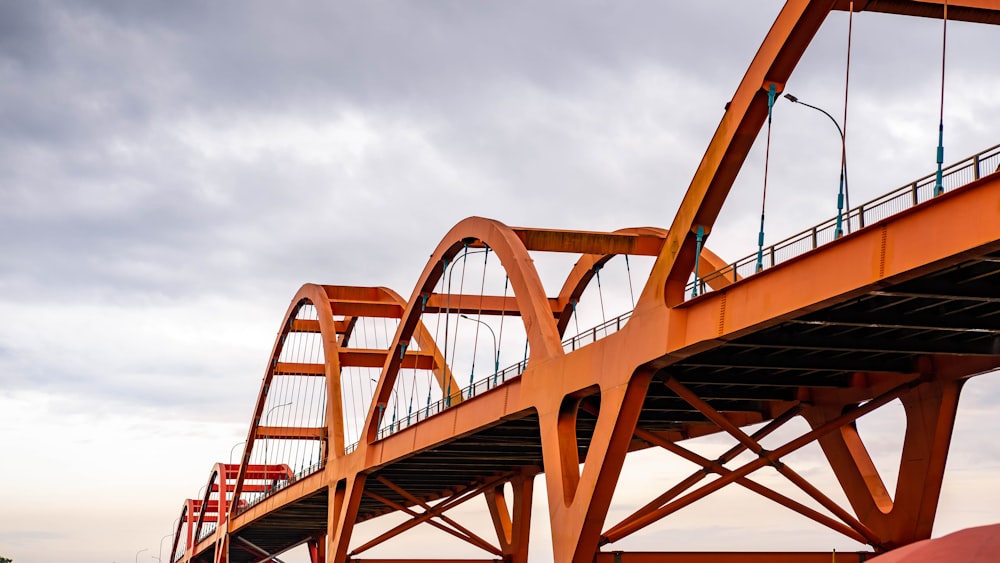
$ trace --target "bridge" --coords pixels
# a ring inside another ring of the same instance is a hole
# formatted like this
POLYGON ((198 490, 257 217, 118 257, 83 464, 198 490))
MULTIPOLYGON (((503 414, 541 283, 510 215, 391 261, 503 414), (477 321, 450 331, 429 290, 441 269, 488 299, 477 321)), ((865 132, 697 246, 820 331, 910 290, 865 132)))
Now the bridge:
MULTIPOLYGON (((306 544, 313 562, 369 560, 368 552, 418 526, 436 528, 479 549, 482 561, 528 562, 534 478, 543 472, 553 552, 534 555, 561 562, 828 562, 830 553, 632 553, 615 550, 613 544, 733 484, 869 547, 871 552, 837 554, 837 561, 856 561, 931 537, 959 397, 965 380, 1000 369, 1000 144, 946 167, 740 260, 727 262, 706 248, 719 211, 772 105, 808 44, 831 10, 865 10, 1000 24, 1000 2, 991 0, 788 0, 730 102, 669 229, 639 227, 610 232, 518 228, 475 216, 458 222, 436 247, 407 299, 389 288, 304 284, 282 319, 261 386, 240 460, 212 465, 203 495, 184 501, 170 551, 171 562, 270 562, 289 549, 306 544), (651 482, 648 502, 618 521, 606 521, 626 456, 650 448, 662 449, 697 466, 691 475, 667 487, 651 482), (857 420, 891 403, 901 404, 906 419, 901 459, 891 492, 856 427, 857 420), (844 506, 788 463, 790 454, 818 443, 849 504, 844 506), (484 537, 455 518, 452 509, 474 500, 485 505, 496 536, 484 537), (558 293, 546 291, 536 261, 544 256, 567 256, 558 293), (805 504, 753 478, 764 467, 782 476, 810 501, 805 504), (709 435, 728 436, 733 446, 711 459, 685 443, 709 435), (352 533, 360 522, 387 522, 370 541, 357 541, 352 533), (782 440, 792 420, 805 421, 806 431, 782 440)), ((420 554, 409 561, 443 560, 433 554, 420 554)))

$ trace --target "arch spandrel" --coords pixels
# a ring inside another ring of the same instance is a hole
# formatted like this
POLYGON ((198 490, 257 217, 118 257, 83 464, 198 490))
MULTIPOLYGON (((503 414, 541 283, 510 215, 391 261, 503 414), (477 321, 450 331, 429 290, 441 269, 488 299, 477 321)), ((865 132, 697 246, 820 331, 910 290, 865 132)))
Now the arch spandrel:
MULTIPOLYGON (((559 313, 557 320, 559 334, 563 335, 569 323, 573 313, 573 303, 577 302, 595 275, 595 270, 600 268, 618 254, 583 254, 568 275, 559 294, 558 301, 563 308, 559 313)), ((699 264, 698 273, 701 277, 724 268, 728 265, 723 259, 708 249, 703 247, 699 264)), ((613 231, 614 234, 622 234, 655 236, 665 241, 668 237, 668 230, 655 227, 632 227, 613 231)), ((716 277, 707 282, 712 289, 717 290, 732 284, 732 280, 724 277, 716 277)))
POLYGON ((373 441, 377 432, 376 413, 379 404, 386 404, 401 363, 401 342, 406 342, 413 336, 420 318, 423 295, 431 295, 444 273, 443 261, 451 262, 468 243, 479 242, 488 245, 500 261, 509 279, 528 339, 532 359, 542 361, 563 356, 564 354, 550 304, 528 251, 513 229, 498 221, 480 217, 470 217, 459 222, 445 236, 431 255, 408 302, 383 370, 383 375, 366 419, 363 435, 368 442, 373 441))
MULTIPOLYGON (((400 295, 390 288, 381 287, 366 288, 375 291, 369 296, 381 301, 393 303, 398 305, 400 313, 400 322, 388 351, 386 364, 392 363, 393 358, 401 360, 401 349, 400 342, 414 340, 422 351, 431 353, 433 360, 433 366, 431 370, 442 391, 450 385, 454 388, 459 388, 450 368, 446 363, 443 355, 430 332, 419 319, 419 314, 411 334, 405 340, 401 337, 407 304, 400 295)), ((378 380, 365 423, 366 429, 371 414, 379 404, 384 405, 395 384, 396 372, 392 378, 386 378, 387 368, 383 367, 378 380)), ((365 440, 359 439, 358 449, 363 449, 367 445, 365 440)), ((367 436, 366 431, 362 431, 361 437, 367 436)), ((327 286, 328 294, 333 286, 327 286)), ((398 362, 395 368, 398 374, 398 362)))
MULTIPOLYGON (((617 254, 598 254, 588 253, 582 255, 570 271, 559 293, 558 302, 562 308, 557 317, 558 334, 563 335, 573 315, 573 304, 577 303, 598 269, 612 259, 617 254)), ((665 238, 667 230, 650 227, 616 229, 615 234, 651 235, 665 238)))
MULTIPOLYGON (((316 308, 323 350, 327 402, 326 419, 328 439, 333 441, 333 450, 337 456, 344 456, 343 413, 343 405, 341 389, 339 354, 340 345, 337 339, 337 333, 329 298, 325 287, 317 284, 304 284, 292 299, 275 340, 252 416, 229 511, 231 516, 241 494, 258 428, 277 363, 294 320, 303 305, 311 305, 316 308)), ((326 460, 329 456, 329 447, 324 447, 322 459, 326 460)))
MULTIPOLYGON (((418 320, 411 338, 416 341, 421 350, 432 352, 434 366, 432 370, 434 376, 442 390, 446 389, 449 385, 456 389, 457 384, 451 371, 450 366, 446 365, 444 357, 430 332, 423 323, 418 320)), ((399 294, 389 288, 378 287, 382 294, 400 304, 401 311, 405 312, 407 304, 399 294)), ((393 342, 400 342, 397 335, 393 342)), ((397 334, 400 328, 397 327, 397 334)))

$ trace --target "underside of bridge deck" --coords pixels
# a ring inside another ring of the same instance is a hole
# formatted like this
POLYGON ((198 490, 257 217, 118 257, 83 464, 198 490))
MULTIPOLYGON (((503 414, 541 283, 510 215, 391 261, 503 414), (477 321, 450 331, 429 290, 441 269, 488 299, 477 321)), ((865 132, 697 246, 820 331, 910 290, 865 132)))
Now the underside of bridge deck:
MULTIPOLYGON (((849 390, 856 405, 872 399, 885 385, 916 384, 932 365, 963 358, 948 376, 959 379, 996 367, 1000 353, 1000 252, 964 258, 913 280, 883 286, 783 321, 766 329, 725 342, 712 349, 689 356, 658 371, 644 400, 631 450, 654 446, 661 440, 676 442, 722 430, 709 416, 671 387, 672 380, 737 426, 764 422, 788 413, 797 413, 825 392, 849 390)), ((528 411, 471 434, 459 437, 370 472, 359 511, 358 521, 444 498, 450 498, 494 480, 525 471, 532 473, 545 470, 537 414, 528 411)), ((600 404, 599 393, 583 399, 577 418, 577 435, 580 461, 585 463, 600 404)))
MULTIPOLYGON (((328 490, 324 489, 311 496, 298 499, 294 503, 269 513, 230 537, 229 552, 229 562, 234 563, 248 563, 267 560, 268 555, 281 553, 290 548, 304 543, 311 538, 324 536, 326 532, 329 497, 328 490)), ((210 553, 206 561, 212 561, 210 553)))
MULTIPOLYGON (((722 412, 753 413, 769 419, 768 413, 783 410, 789 401, 808 400, 807 389, 863 386, 865 374, 896 375, 902 381, 924 370, 923 362, 936 358, 995 358, 1000 352, 1000 252, 970 258, 915 279, 846 298, 841 302, 810 312, 686 358, 660 370, 657 378, 664 379, 672 376, 722 412)), ((655 430, 676 430, 692 422, 691 416, 706 423, 683 400, 663 386, 653 385, 647 399, 639 425, 655 430)), ((971 376, 981 371, 981 362, 970 361, 971 376)))

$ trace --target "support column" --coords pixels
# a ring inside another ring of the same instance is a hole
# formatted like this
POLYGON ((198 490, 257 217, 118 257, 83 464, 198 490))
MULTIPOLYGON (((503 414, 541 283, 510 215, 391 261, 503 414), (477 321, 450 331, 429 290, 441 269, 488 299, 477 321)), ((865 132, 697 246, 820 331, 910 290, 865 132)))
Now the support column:
POLYGON ((534 473, 524 473, 510 480, 512 488, 512 507, 508 507, 504 492, 504 484, 500 484, 484 493, 490 513, 498 538, 505 563, 528 563, 528 553, 534 473))
POLYGON ((582 397, 564 397, 560 408, 540 414, 541 437, 545 468, 554 560, 559 562, 592 563, 598 548, 599 539, 610 502, 636 425, 652 374, 639 373, 628 379, 626 383, 616 387, 601 389, 600 404, 596 424, 581 472, 576 428, 576 419, 582 397))
MULTIPOLYGON (((961 388, 964 380, 939 378, 925 373, 925 381, 900 397, 905 412, 906 426, 895 495, 890 495, 868 452, 855 424, 848 424, 818 440, 859 520, 876 533, 880 544, 874 546, 880 550, 888 550, 930 537, 938 503, 961 388)), ((852 404, 827 404, 805 407, 803 415, 814 429, 836 417, 852 404)))
POLYGON ((365 484, 366 476, 362 474, 358 474, 341 480, 333 484, 330 489, 327 531, 327 542, 326 553, 334 562, 341 563, 347 561, 349 545, 365 484))
POLYGON ((326 563, 327 536, 326 534, 322 534, 308 541, 307 544, 311 563, 326 563))
POLYGON ((893 513, 892 540, 893 545, 903 545, 930 537, 939 499, 962 386, 965 380, 938 380, 919 387, 901 399, 906 413, 907 427, 902 453, 893 513))
POLYGON ((214 558, 214 563, 229 563, 229 540, 228 533, 223 532, 220 538, 216 542, 214 558))

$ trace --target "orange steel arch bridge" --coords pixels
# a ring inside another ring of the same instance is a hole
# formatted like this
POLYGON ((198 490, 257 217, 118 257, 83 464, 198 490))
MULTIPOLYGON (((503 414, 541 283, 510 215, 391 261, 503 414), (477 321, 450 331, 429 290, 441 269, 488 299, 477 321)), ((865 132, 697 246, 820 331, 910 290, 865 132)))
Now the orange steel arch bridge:
MULTIPOLYGON (((967 379, 1000 367, 1000 145, 943 169, 940 194, 933 174, 847 212, 847 234, 839 236, 830 220, 744 260, 727 263, 702 246, 767 114, 769 94, 779 93, 811 39, 832 9, 872 10, 1000 24, 1000 2, 992 0, 787 1, 730 103, 669 229, 645 228, 592 232, 515 228, 484 218, 467 218, 453 227, 434 250, 408 299, 387 288, 305 284, 292 300, 273 346, 240 460, 215 464, 201 496, 185 501, 172 543, 171 562, 264 562, 305 543, 314 562, 369 559, 368 551, 417 526, 433 526, 482 550, 482 561, 527 562, 534 477, 544 471, 553 553, 540 556, 560 562, 735 561, 827 562, 829 553, 627 553, 606 547, 732 484, 743 487, 880 553, 931 536, 960 390, 967 379), (647 448, 661 448, 698 467, 688 478, 649 493, 649 502, 622 519, 606 520, 626 455, 647 448), (889 491, 856 427, 857 419, 898 400, 906 420, 895 491, 889 491), (788 464, 788 456, 810 443, 819 445, 849 504, 843 506, 788 464), (555 297, 545 291, 533 257, 556 254, 576 257, 555 297), (483 538, 448 512, 472 499, 485 502, 495 533, 483 538), (712 460, 696 452, 684 441, 712 434, 729 436, 734 446, 712 460), (802 503, 753 479, 761 468, 771 468, 810 500, 802 503), (397 515, 367 542, 351 537, 356 525, 389 514, 397 515), (804 432, 764 448, 765 439, 794 419, 806 422, 804 432), (626 313, 609 317, 606 304, 614 302, 626 313), (613 271, 628 284, 608 285, 613 271)), ((838 554, 838 561, 864 561, 865 553, 838 554)))

